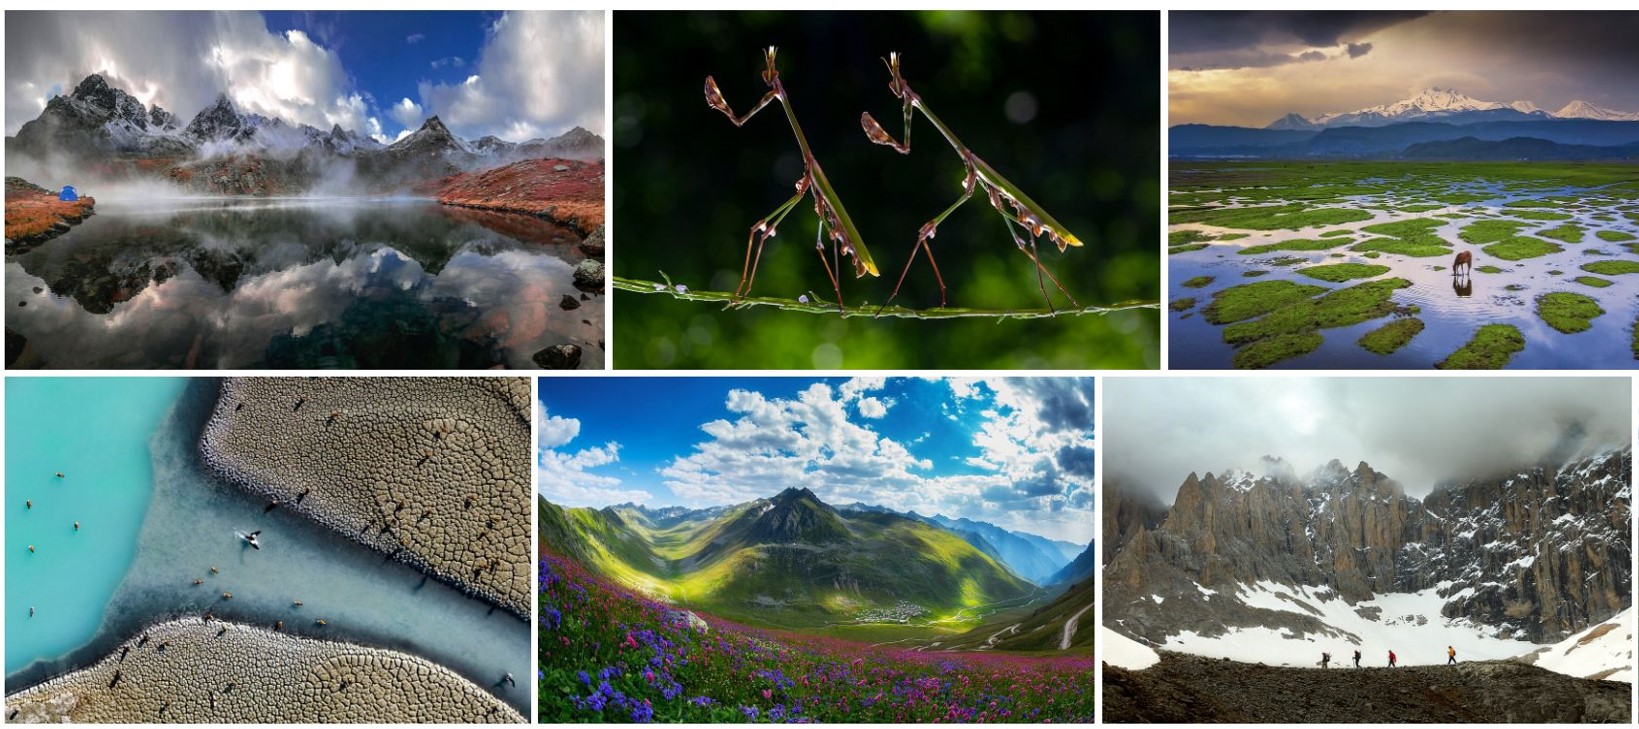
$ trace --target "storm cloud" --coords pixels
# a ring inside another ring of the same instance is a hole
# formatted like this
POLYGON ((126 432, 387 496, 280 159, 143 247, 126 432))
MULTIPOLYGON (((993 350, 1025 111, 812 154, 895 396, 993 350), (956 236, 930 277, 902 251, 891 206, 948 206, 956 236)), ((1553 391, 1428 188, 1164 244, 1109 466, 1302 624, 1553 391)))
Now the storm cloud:
POLYGON ((1480 100, 1499 102, 1528 101, 1551 111, 1577 99, 1620 111, 1639 111, 1639 42, 1639 12, 1450 12, 1431 13, 1237 12, 1176 12, 1169 14, 1169 122, 1262 126, 1292 111, 1309 117, 1356 110, 1404 99, 1429 86, 1453 88, 1480 100))
POLYGON ((1409 494, 1421 496, 1446 479, 1490 476, 1537 461, 1561 445, 1563 435, 1580 427, 1582 434, 1575 445, 1582 449, 1619 446, 1631 442, 1631 380, 1624 378, 1169 378, 1112 378, 1104 384, 1104 461, 1109 481, 1150 492, 1169 504, 1186 475, 1240 468, 1263 474, 1266 456, 1282 458, 1300 475, 1335 458, 1351 469, 1361 461, 1401 482, 1409 494))

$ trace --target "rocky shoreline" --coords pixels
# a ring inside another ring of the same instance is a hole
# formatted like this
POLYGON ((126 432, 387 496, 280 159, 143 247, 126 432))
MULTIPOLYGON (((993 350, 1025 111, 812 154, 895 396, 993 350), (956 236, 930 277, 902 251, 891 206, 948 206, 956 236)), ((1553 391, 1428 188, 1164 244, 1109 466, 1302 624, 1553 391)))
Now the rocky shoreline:
POLYGON ((337 532, 528 620, 533 594, 530 524, 531 459, 529 382, 523 378, 243 378, 226 380, 199 443, 202 463, 216 477, 269 499, 269 507, 293 510, 337 532))
POLYGON ((150 626, 98 662, 6 697, 7 723, 142 723, 165 722, 202 723, 380 722, 395 723, 522 723, 525 717, 481 687, 431 662, 398 652, 288 635, 252 626, 188 617, 150 626))
POLYGON ((457 207, 518 213, 544 218, 573 228, 586 237, 605 223, 604 186, 604 163, 557 159, 530 159, 478 172, 456 174, 442 180, 436 194, 438 203, 457 207))
POLYGON ((95 198, 84 197, 72 202, 59 200, 57 193, 17 177, 6 177, 5 182, 5 245, 8 250, 36 246, 69 231, 72 227, 94 214, 95 198))

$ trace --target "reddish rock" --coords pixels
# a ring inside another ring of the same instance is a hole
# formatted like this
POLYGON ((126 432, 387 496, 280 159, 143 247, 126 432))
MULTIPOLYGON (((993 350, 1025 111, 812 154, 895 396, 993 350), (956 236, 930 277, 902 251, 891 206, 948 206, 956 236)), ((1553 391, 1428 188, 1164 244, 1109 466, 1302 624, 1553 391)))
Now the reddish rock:
POLYGON ((478 172, 457 174, 443 179, 436 194, 437 201, 446 205, 529 214, 553 220, 574 228, 583 235, 589 234, 604 223, 604 163, 557 159, 532 159, 478 172))

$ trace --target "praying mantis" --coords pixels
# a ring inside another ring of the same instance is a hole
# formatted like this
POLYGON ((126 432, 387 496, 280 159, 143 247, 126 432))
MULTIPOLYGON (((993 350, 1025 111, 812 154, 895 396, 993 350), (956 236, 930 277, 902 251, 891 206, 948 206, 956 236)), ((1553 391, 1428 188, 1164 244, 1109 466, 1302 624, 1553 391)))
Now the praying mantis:
POLYGON ((910 135, 913 110, 919 110, 941 133, 962 159, 966 172, 963 181, 963 193, 952 205, 921 227, 910 258, 884 307, 896 297, 919 249, 926 251, 941 292, 941 307, 946 306, 946 286, 940 274, 928 241, 934 237, 939 224, 973 195, 977 186, 985 190, 991 204, 1007 223, 1009 232, 1018 248, 1030 258, 1037 270, 1037 283, 1050 311, 1054 308, 1042 278, 1043 274, 1079 309, 1078 302, 1040 261, 1036 253, 1036 237, 1044 234, 1063 252, 1067 246, 1083 246, 1082 242, 1023 192, 962 144, 909 86, 901 75, 899 54, 893 51, 885 61, 890 73, 889 90, 903 102, 904 142, 895 141, 867 111, 861 115, 861 124, 868 139, 874 143, 892 147, 903 155, 910 152, 910 135), (1019 230, 1029 233, 1025 238, 1019 235, 1019 230))
MULTIPOLYGON (((1029 257, 1037 269, 1037 283, 1050 311, 1054 309, 1042 275, 1079 308, 1079 303, 1040 261, 1036 251, 1036 237, 1044 235, 1062 251, 1068 246, 1082 246, 1081 241, 1019 189, 960 142, 902 78, 897 51, 884 60, 891 74, 890 89, 904 104, 904 143, 896 141, 865 111, 860 120, 868 139, 906 154, 910 153, 910 130, 914 110, 920 110, 954 148, 966 166, 962 195, 948 208, 921 227, 909 260, 879 314, 897 295, 920 249, 926 252, 941 291, 941 308, 946 307, 947 290, 928 241, 934 237, 939 224, 983 187, 992 206, 1002 215, 1017 247, 1029 257)), ((741 300, 749 294, 764 245, 787 216, 805 197, 811 195, 820 221, 815 245, 836 294, 839 311, 846 312, 837 275, 841 271, 839 256, 844 253, 852 257, 856 278, 880 274, 856 227, 813 154, 795 116, 776 66, 776 46, 764 49, 766 67, 761 76, 770 91, 744 116, 736 115, 724 99, 714 79, 708 75, 704 91, 707 104, 725 115, 738 127, 776 99, 782 106, 801 150, 804 166, 803 176, 795 183, 796 194, 750 228, 740 284, 732 299, 741 300), (834 247, 832 261, 824 256, 827 230, 834 247)))
POLYGON ((767 239, 776 235, 776 228, 805 196, 812 195, 816 214, 820 221, 816 239, 816 248, 836 293, 839 311, 845 311, 837 275, 840 270, 839 254, 847 254, 852 259, 856 277, 877 276, 879 272, 856 227, 810 149, 792 108, 776 67, 777 47, 769 46, 764 51, 766 67, 761 76, 769 90, 751 110, 742 116, 735 115, 710 75, 706 79, 704 93, 709 106, 721 112, 739 127, 773 101, 780 101, 802 153, 804 172, 795 184, 796 194, 750 228, 746 256, 740 284, 735 293, 735 300, 749 295, 762 250, 767 239), (833 246, 833 260, 826 259, 824 239, 828 228, 833 246))

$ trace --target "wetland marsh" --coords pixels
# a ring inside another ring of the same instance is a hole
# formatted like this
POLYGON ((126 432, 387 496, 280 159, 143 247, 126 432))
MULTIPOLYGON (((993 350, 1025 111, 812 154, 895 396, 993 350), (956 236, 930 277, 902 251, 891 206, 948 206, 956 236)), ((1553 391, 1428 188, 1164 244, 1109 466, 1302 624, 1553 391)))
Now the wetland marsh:
POLYGON ((1175 368, 1526 368, 1543 369, 1632 368, 1639 359, 1639 165, 1501 162, 1177 162, 1172 165, 1169 197, 1170 363, 1175 368), (1472 263, 1455 269, 1454 260, 1460 251, 1472 254, 1472 263))

